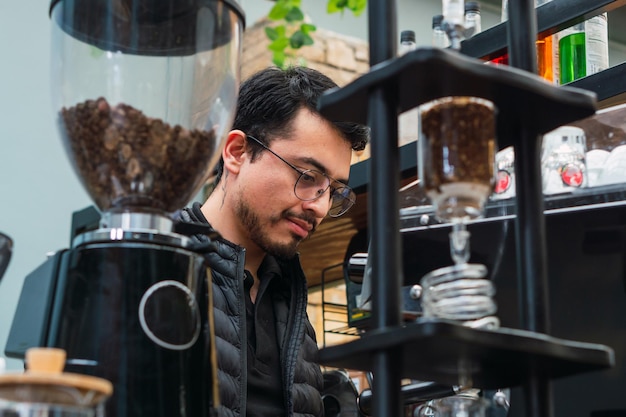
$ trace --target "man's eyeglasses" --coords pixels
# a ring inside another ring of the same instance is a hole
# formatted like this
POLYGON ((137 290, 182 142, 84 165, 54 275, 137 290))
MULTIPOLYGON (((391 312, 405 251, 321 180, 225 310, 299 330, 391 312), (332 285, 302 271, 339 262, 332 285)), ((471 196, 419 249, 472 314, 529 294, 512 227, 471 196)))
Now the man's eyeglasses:
POLYGON ((299 175, 294 187, 294 193, 297 198, 303 201, 312 201, 321 197, 326 191, 330 189, 330 207, 327 215, 333 217, 339 217, 348 211, 352 206, 356 200, 356 196, 352 189, 346 185, 317 170, 303 170, 298 168, 280 156, 255 137, 247 135, 247 137, 255 142, 263 148, 271 153, 297 172, 299 175))

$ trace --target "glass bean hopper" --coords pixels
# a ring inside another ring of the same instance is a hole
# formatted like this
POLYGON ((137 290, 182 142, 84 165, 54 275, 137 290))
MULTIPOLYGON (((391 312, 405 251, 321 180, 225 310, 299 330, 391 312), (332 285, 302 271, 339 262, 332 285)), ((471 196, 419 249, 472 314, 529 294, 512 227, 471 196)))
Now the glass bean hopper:
POLYGON ((162 218, 185 205, 201 188, 219 157, 222 141, 232 122, 239 82, 239 56, 243 25, 243 13, 235 0, 202 1, 198 0, 107 0, 73 1, 53 0, 50 9, 52 21, 52 102, 58 117, 59 132, 72 166, 89 195, 103 214, 103 226, 127 229, 146 223, 159 225, 162 218))

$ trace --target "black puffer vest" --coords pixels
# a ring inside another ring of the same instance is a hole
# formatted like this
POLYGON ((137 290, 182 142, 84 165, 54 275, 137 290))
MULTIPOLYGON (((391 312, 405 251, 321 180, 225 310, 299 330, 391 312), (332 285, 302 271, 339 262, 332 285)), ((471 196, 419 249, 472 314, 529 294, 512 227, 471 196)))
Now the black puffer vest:
MULTIPOLYGON (((233 416, 246 417, 246 382, 247 378, 246 365, 246 325, 244 293, 244 271, 245 249, 222 239, 214 243, 216 250, 204 254, 212 270, 214 313, 216 344, 218 355, 218 376, 220 399, 221 404, 217 411, 219 416, 233 416)), ((280 355, 285 404, 288 416, 323 416, 323 406, 320 393, 323 387, 323 379, 320 367, 316 364, 318 351, 315 334, 306 314, 307 296, 306 280, 298 258, 287 262, 279 262, 287 291, 273 293, 276 319, 276 326, 280 355)), ((180 211, 180 218, 185 221, 207 223, 200 210, 200 206, 197 202, 193 207, 180 211)), ((199 235, 195 237, 200 243, 208 241, 205 236, 199 235)))

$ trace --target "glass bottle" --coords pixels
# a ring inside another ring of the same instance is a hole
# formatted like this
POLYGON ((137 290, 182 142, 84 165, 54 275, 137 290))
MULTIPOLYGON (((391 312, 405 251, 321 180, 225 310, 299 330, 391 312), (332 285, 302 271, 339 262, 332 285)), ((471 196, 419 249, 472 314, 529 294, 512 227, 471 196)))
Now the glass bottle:
POLYGON ((475 1, 470 1, 465 3, 465 25, 466 29, 473 29, 471 37, 482 31, 482 27, 480 7, 479 3, 475 1))
POLYGON ((447 22, 452 25, 463 25, 465 17, 464 10, 464 0, 442 0, 442 6, 443 14, 447 22))
MULTIPOLYGON (((558 83, 558 76, 554 76, 558 73, 558 66, 555 64, 559 61, 556 58, 559 49, 555 46, 554 35, 549 35, 547 36, 538 38, 536 42, 537 58, 537 71, 538 75, 550 82, 558 83)), ((502 9, 501 19, 502 23, 508 19, 508 0, 502 0, 502 9)), ((492 63, 508 65, 508 53, 491 61, 492 63)), ((535 6, 539 6, 553 0, 535 0, 535 6)))
POLYGON ((554 53, 553 35, 548 35, 537 40, 536 44, 537 50, 537 63, 538 75, 550 82, 555 82, 554 53))
POLYGON ((421 185, 432 202, 438 218, 442 221, 450 221, 455 218, 466 218, 470 220, 482 217, 485 203, 490 194, 495 181, 495 149, 497 149, 495 124, 496 110, 492 101, 476 97, 443 97, 421 105, 421 134, 418 145, 418 176, 422 181, 421 185))
POLYGON ((587 75, 586 68, 585 22, 583 22, 563 31, 559 34, 559 63, 560 83, 565 84, 583 77, 587 75))
POLYGON ((552 194, 569 192, 587 185, 586 152, 586 139, 584 130, 574 126, 562 126, 543 136, 541 160, 542 168, 543 194, 552 194))
MULTIPOLYGON (((558 69, 556 56, 558 52, 555 43, 555 35, 550 35, 538 38, 536 42, 537 54, 537 63, 538 75, 546 80, 554 83, 558 83, 558 69)), ((537 6, 547 3, 553 0, 537 0, 537 6)))
POLYGON ((609 68, 608 37, 608 25, 607 14, 603 13, 588 20, 585 23, 586 56, 587 60, 586 65, 587 75, 591 75, 609 68))
MULTIPOLYGON (((419 111, 417 107, 406 111, 400 114, 398 120, 399 145, 400 145, 417 140, 419 133, 419 111)), ((405 30, 400 33, 400 44, 398 50, 398 56, 404 55, 416 49, 416 38, 414 30, 405 30)))
MULTIPOLYGON (((504 54, 489 61, 489 63, 499 65, 508 65, 508 52, 505 52, 504 54)), ((501 23, 502 23, 508 20, 508 0, 502 0, 501 17, 501 23)))
POLYGON ((432 47, 446 48, 450 46, 450 42, 448 37, 442 26, 442 24, 444 17, 441 13, 432 17, 432 47))
POLYGON ((504 22, 508 20, 508 0, 502 0, 501 7, 501 22, 504 22))
POLYGON ((450 42, 450 47, 455 50, 460 50, 462 41, 464 36, 463 31, 465 21, 464 0, 442 0, 442 8, 444 17, 444 21, 448 26, 446 29, 450 42))
POLYGON ((416 39, 415 32, 411 30, 403 30, 400 35, 400 46, 398 52, 399 56, 403 55, 410 51, 416 49, 416 39))
POLYGON ((578 24, 559 33, 559 50, 560 80, 562 84, 567 83, 586 76, 591 75, 606 69, 609 67, 608 51, 608 23, 606 13, 592 17, 584 22, 578 24))

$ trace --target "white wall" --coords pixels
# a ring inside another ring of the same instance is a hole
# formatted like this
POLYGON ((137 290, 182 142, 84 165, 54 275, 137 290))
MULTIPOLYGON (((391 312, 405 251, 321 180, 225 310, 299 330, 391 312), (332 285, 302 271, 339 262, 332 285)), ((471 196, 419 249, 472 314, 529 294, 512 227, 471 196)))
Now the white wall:
MULTIPOLYGON (((68 247, 72 212, 92 204, 71 169, 58 137, 50 103, 49 56, 51 52, 49 40, 50 26, 48 15, 49 0, 6 1, 0 3, 0 231, 9 234, 15 241, 13 259, 0 285, 0 351, 3 351, 23 278, 45 260, 46 253, 68 247)), ((440 12, 440 0, 400 0, 398 4, 398 30, 412 29, 416 31, 418 45, 430 45, 431 16, 440 12)), ((304 0, 304 7, 318 26, 367 39, 367 13, 357 19, 350 14, 326 16, 325 3, 318 0, 304 0)), ((268 12, 272 4, 267 1, 245 0, 241 2, 246 12, 249 25, 268 12)), ((499 7, 484 7, 483 15, 484 27, 489 27, 499 21, 499 7)), ((612 56, 612 62, 623 62, 625 56, 623 48, 612 56)), ((19 369, 21 365, 17 360, 8 360, 10 369, 19 369)))
POLYGON ((2 62, 0 66, 0 230, 14 238, 14 251, 12 261, 0 285, 0 350, 4 351, 5 341, 16 305, 23 277, 44 260, 47 252, 66 247, 69 243, 71 213, 90 204, 88 197, 81 187, 68 164, 56 132, 50 103, 48 62, 50 54, 48 8, 48 0, 0 1, 0 49, 2 53, 2 62))

